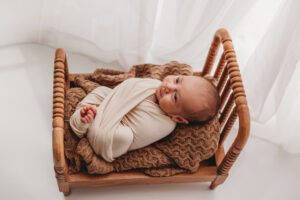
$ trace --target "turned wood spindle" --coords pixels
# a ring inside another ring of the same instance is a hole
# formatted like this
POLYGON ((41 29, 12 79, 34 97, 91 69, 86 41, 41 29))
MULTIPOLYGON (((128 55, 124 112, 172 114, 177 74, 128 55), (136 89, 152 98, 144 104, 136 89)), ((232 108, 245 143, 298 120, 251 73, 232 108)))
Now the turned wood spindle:
POLYGON ((232 111, 227 121, 227 122, 224 127, 220 136, 219 146, 220 144, 220 146, 223 145, 223 144, 229 133, 236 120, 238 115, 237 116, 236 108, 235 106, 232 111))
POLYGON ((219 62, 215 71, 214 76, 214 77, 217 81, 219 84, 219 80, 222 72, 224 68, 226 62, 225 55, 226 54, 222 53, 221 58, 220 57, 219 62))

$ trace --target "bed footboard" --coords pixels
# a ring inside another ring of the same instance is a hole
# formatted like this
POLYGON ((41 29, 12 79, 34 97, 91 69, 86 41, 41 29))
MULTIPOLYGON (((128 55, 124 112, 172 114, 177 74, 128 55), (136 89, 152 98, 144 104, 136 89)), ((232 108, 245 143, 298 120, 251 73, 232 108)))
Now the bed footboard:
POLYGON ((54 71, 53 94, 53 119, 52 123, 53 129, 52 136, 53 154, 54 168, 58 185, 60 191, 67 195, 70 193, 70 189, 69 184, 67 180, 68 174, 68 169, 64 154, 64 104, 65 90, 69 88, 70 86, 68 67, 65 53, 63 49, 57 49, 56 51, 54 65, 54 71))

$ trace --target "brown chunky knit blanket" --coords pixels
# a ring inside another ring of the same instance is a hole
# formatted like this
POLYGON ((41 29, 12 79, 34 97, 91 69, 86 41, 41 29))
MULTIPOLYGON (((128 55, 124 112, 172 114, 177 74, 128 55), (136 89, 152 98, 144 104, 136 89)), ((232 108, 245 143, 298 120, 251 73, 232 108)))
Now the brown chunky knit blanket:
POLYGON ((112 163, 107 162, 94 153, 86 138, 79 139, 73 132, 69 125, 69 119, 75 110, 76 106, 87 94, 100 85, 102 85, 113 88, 124 80, 133 77, 162 79, 168 75, 193 75, 192 68, 188 65, 173 61, 164 65, 145 64, 133 66, 129 72, 123 72, 106 69, 97 69, 91 74, 81 74, 76 77, 74 83, 75 86, 66 91, 65 104, 65 139, 64 143, 65 149, 65 153, 69 167, 69 173, 76 173, 85 169, 90 174, 103 174, 131 170, 139 170, 150 176, 169 176, 180 173, 194 173, 198 168, 200 162, 213 156, 218 146, 219 136, 220 130, 218 118, 217 116, 205 124, 192 124, 188 125, 178 124, 173 132, 166 137, 146 147, 132 151, 115 159, 112 163))

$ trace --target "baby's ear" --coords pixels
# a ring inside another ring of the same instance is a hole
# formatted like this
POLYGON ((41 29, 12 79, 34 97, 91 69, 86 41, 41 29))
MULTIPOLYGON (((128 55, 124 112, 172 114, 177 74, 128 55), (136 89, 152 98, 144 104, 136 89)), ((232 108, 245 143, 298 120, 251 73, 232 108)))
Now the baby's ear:
POLYGON ((179 115, 173 115, 172 114, 171 119, 177 123, 182 123, 189 124, 188 120, 187 120, 183 117, 179 115))

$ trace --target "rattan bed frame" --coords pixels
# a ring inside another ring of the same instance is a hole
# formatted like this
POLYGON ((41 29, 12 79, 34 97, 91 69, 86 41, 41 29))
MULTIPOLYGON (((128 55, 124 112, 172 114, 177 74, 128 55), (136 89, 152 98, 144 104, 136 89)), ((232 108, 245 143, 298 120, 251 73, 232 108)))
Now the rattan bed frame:
POLYGON ((205 162, 201 163, 199 168, 196 173, 190 174, 180 174, 168 177, 150 177, 140 172, 129 172, 113 173, 105 175, 91 175, 81 172, 77 174, 69 174, 66 159, 64 153, 64 99, 66 90, 69 89, 76 74, 69 74, 67 58, 64 49, 56 49, 54 65, 53 105, 53 136, 52 140, 53 144, 53 152, 54 168, 59 189, 66 196, 70 194, 71 188, 81 188, 110 186, 144 184, 172 183, 187 182, 211 182, 210 188, 213 189, 224 182, 228 175, 230 169, 245 145, 249 136, 250 126, 250 116, 245 93, 240 72, 231 38, 225 29, 219 29, 215 34, 202 72, 194 72, 194 75, 201 76, 208 74, 212 74, 218 81, 218 87, 221 97, 221 114, 219 119, 222 128, 218 149, 214 156, 214 165, 209 165, 205 162), (238 133, 231 146, 225 154, 224 149, 224 142, 234 123, 237 118, 239 118, 239 126, 238 133), (211 73, 220 45, 222 44, 224 50, 220 58, 214 73, 211 73))

